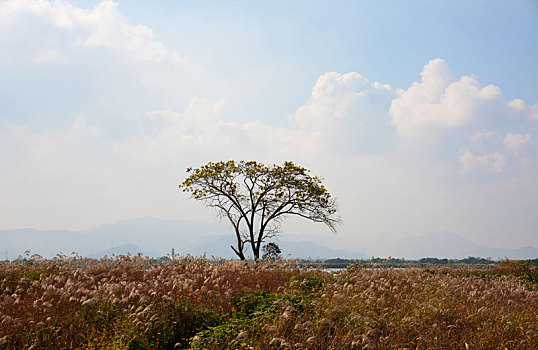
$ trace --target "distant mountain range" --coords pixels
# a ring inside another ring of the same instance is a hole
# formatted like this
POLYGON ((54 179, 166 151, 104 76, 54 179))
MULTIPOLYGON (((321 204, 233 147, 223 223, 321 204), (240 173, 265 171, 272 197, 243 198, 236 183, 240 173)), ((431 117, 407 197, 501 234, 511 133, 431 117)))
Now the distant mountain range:
MULTIPOLYGON (((362 253, 330 248, 310 241, 300 241, 278 240, 277 243, 281 249, 283 257, 288 258, 320 258, 322 259, 339 257, 353 259, 364 259, 368 257, 362 253)), ((220 236, 206 237, 203 244, 191 248, 187 251, 192 255, 198 256, 206 253, 208 257, 212 256, 216 256, 228 258, 235 258, 236 256, 230 247, 235 241, 235 236, 229 235, 225 236, 220 236)), ((285 237, 284 233, 282 236, 285 237)))
POLYGON ((140 253, 144 256, 150 255, 152 254, 146 254, 142 249, 135 245, 131 244, 125 244, 118 246, 114 247, 92 254, 85 255, 90 258, 101 258, 105 256, 111 257, 114 255, 116 256, 129 254, 134 255, 140 253))
POLYGON ((365 242, 360 246, 372 256, 377 256, 382 257, 391 256, 396 258, 403 257, 407 259, 417 259, 425 257, 463 259, 470 256, 477 257, 490 258, 497 260, 506 258, 515 259, 532 259, 538 257, 538 249, 530 246, 514 249, 489 248, 485 246, 475 243, 457 234, 448 232, 435 232, 417 236, 408 236, 385 241, 380 245, 378 240, 372 239, 365 242))
MULTIPOLYGON (((236 257, 229 246, 234 243, 234 236, 226 223, 184 220, 165 220, 149 217, 121 221, 78 232, 62 230, 41 231, 32 229, 0 230, 0 259, 13 259, 22 254, 27 250, 45 257, 52 257, 61 252, 68 255, 72 252, 78 252, 81 256, 97 257, 141 252, 149 256, 162 256, 171 254, 171 249, 175 248, 175 254, 199 256, 203 255, 230 258, 236 257)), ((529 246, 517 249, 503 249, 489 248, 470 241, 463 237, 453 233, 439 232, 393 239, 389 239, 381 236, 364 240, 358 244, 348 244, 349 250, 331 248, 322 243, 305 240, 304 236, 295 236, 285 233, 280 236, 282 240, 277 241, 285 257, 298 258, 333 258, 364 259, 372 256, 381 257, 403 257, 407 259, 416 259, 424 257, 449 258, 459 259, 471 256, 498 259, 506 258, 517 259, 529 259, 538 257, 538 249, 529 246)))

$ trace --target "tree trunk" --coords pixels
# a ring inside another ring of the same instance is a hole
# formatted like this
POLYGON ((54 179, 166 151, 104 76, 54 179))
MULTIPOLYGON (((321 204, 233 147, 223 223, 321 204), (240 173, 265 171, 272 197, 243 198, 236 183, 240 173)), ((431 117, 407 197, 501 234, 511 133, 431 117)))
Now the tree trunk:
POLYGON ((254 253, 254 257, 256 262, 258 262, 260 259, 260 252, 263 234, 263 227, 261 227, 260 230, 260 232, 258 233, 256 242, 253 242, 252 245, 252 249, 254 253))
POLYGON ((242 251, 242 249, 238 251, 235 247, 231 246, 232 249, 241 260, 245 260, 246 259, 242 251))
POLYGON ((256 243, 254 237, 254 228, 250 226, 249 227, 249 231, 251 248, 253 253, 254 260, 257 261, 259 260, 259 249, 256 249, 256 243))
POLYGON ((254 258, 257 263, 260 259, 260 253, 261 241, 256 241, 255 245, 254 243, 253 246, 254 258))

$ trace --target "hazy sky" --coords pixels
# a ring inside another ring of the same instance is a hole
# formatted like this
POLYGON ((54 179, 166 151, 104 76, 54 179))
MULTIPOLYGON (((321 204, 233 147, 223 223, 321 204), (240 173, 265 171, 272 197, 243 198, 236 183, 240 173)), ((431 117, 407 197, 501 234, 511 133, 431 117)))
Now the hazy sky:
MULTIPOLYGON (((82 229, 122 219, 144 216, 184 219, 214 219, 214 213, 189 199, 176 188, 188 167, 225 159, 253 159, 270 163, 292 160, 325 177, 328 189, 338 198, 343 222, 338 235, 351 243, 370 236, 421 234, 433 231, 451 231, 490 247, 538 246, 538 2, 534 1, 200 1, 14 1, 0 1, 0 229, 31 227, 39 229, 82 229)), ((292 222, 282 228, 306 235, 317 231, 329 234, 323 227, 292 222)))

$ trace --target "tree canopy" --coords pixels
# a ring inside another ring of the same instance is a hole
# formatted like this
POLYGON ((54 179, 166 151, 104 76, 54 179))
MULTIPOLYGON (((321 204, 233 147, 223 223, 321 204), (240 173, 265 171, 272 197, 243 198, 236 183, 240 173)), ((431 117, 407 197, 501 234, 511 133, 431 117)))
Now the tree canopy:
POLYGON ((324 223, 334 232, 340 220, 337 216, 336 202, 322 184, 322 178, 310 175, 310 171, 289 161, 279 165, 265 165, 255 161, 242 161, 238 162, 230 161, 211 162, 200 167, 187 169, 188 176, 178 187, 185 192, 190 193, 191 197, 202 202, 207 206, 217 209, 219 216, 227 218, 233 226, 237 241, 236 246, 231 247, 240 259, 245 259, 245 245, 250 245, 255 260, 259 260, 261 243, 277 235, 280 231, 280 223, 285 216, 299 216, 315 222, 324 223))

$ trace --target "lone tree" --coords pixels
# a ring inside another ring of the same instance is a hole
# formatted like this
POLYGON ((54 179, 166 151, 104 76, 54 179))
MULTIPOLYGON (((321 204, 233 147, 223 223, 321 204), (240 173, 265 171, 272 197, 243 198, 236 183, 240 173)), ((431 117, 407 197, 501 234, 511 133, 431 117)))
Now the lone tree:
POLYGON ((266 165, 253 161, 243 161, 237 162, 232 161, 211 162, 196 169, 187 168, 188 177, 178 186, 185 192, 190 193, 192 198, 203 201, 207 207, 216 208, 220 217, 226 217, 234 227, 236 238, 236 246, 230 246, 240 259, 245 260, 245 245, 250 244, 255 261, 259 261, 261 244, 267 239, 274 237, 279 233, 282 219, 286 216, 294 215, 325 224, 334 232, 340 220, 336 215, 336 202, 322 185, 320 177, 310 175, 309 170, 286 161, 283 165, 266 165))

